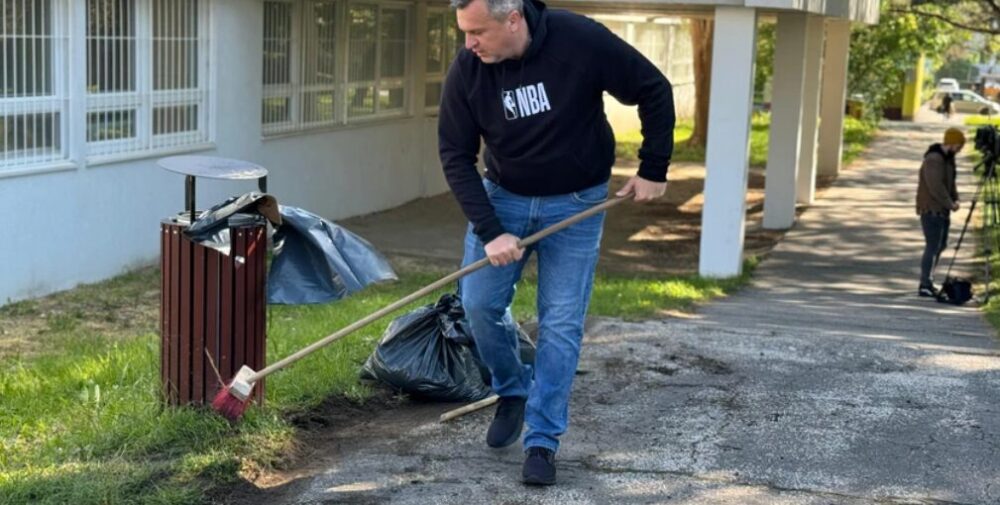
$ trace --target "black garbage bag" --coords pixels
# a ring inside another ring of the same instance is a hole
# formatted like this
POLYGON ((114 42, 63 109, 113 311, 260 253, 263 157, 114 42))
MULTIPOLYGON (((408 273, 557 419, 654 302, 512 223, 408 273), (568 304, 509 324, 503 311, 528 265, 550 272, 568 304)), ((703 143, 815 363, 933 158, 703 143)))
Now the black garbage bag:
MULTIPOLYGON (((445 294, 435 304, 422 307, 391 322, 377 348, 362 367, 361 375, 363 379, 376 380, 413 395, 440 401, 476 401, 490 395, 491 374, 479 357, 460 299, 457 295, 445 294)), ((534 365, 535 346, 526 333, 518 326, 521 362, 534 365)))
POLYGON ((486 397, 492 392, 482 377, 478 362, 473 353, 471 335, 460 300, 456 295, 446 294, 435 304, 422 307, 391 322, 376 349, 363 366, 361 372, 362 379, 376 380, 409 394, 430 400, 472 402, 486 397))

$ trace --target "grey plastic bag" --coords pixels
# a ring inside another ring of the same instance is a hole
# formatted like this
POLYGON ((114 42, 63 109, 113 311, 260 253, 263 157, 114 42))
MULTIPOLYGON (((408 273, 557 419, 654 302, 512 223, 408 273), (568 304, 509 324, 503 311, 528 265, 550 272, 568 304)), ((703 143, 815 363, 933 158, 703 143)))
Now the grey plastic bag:
POLYGON ((340 299, 375 282, 398 279, 396 275, 386 259, 367 241, 336 224, 302 209, 281 205, 280 214, 283 224, 274 234, 275 250, 268 278, 268 303, 295 304, 322 303, 340 299))

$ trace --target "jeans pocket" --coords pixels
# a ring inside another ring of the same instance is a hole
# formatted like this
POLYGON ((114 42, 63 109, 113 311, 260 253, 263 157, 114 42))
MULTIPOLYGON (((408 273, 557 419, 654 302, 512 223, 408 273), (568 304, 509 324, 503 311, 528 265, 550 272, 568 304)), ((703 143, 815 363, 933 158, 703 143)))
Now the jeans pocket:
POLYGON ((495 195, 501 188, 498 184, 487 178, 483 178, 483 185, 487 195, 491 197, 495 195))
POLYGON ((608 183, 603 183, 575 192, 571 193, 571 197, 575 202, 584 204, 590 206, 596 205, 602 203, 607 200, 608 194, 608 183))

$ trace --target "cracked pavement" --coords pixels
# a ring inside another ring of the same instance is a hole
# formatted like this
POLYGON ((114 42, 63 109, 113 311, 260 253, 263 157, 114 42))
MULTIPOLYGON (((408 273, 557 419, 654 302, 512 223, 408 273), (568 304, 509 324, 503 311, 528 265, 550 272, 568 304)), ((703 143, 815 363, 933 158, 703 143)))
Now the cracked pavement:
MULTIPOLYGON (((280 503, 519 504, 677 503, 682 504, 1000 504, 1000 353, 995 335, 974 306, 954 307, 915 297, 922 238, 912 204, 920 155, 944 128, 889 123, 869 151, 815 203, 755 272, 753 285, 732 296, 701 307, 693 317, 638 322, 598 319, 589 323, 571 406, 571 425, 558 456, 559 485, 547 489, 528 488, 519 483, 522 454, 519 445, 492 451, 483 443, 492 408, 440 425, 435 416, 453 406, 417 405, 405 414, 390 412, 339 433, 313 471, 286 485, 280 503)), ((952 244, 965 217, 964 208, 953 221, 952 244)), ((961 263, 958 270, 968 276, 974 267, 961 263)), ((965 202, 971 198, 970 180, 965 180, 965 202)))

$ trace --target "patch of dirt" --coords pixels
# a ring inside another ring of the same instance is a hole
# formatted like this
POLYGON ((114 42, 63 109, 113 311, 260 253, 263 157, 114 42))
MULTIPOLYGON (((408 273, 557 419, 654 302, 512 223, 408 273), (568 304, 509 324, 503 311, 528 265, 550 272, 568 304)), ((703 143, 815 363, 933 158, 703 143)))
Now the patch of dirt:
POLYGON ((0 360, 14 356, 30 356, 45 352, 45 342, 54 336, 63 335, 78 335, 82 333, 100 334, 114 338, 127 338, 146 333, 157 333, 159 329, 160 275, 158 265, 138 269, 124 275, 99 283, 83 285, 76 288, 40 298, 21 301, 0 307, 0 360))
POLYGON ((345 452, 360 445, 368 444, 375 440, 398 440, 397 447, 404 447, 406 443, 399 435, 408 429, 436 421, 441 413, 462 405, 454 404, 424 402, 400 395, 386 389, 376 388, 373 395, 362 403, 343 397, 331 397, 314 410, 291 415, 291 422, 301 430, 297 436, 296 450, 274 468, 246 470, 240 480, 229 485, 214 489, 209 497, 212 503, 228 505, 262 505, 281 502, 301 492, 311 476, 328 468, 345 452))
MULTIPOLYGON (((679 163, 671 166, 667 191, 663 198, 644 204, 618 206, 607 214, 599 268, 608 273, 626 273, 681 274, 697 272, 700 245, 705 169, 701 164, 679 163)), ((755 167, 750 170, 748 181, 744 253, 745 257, 766 255, 784 235, 783 230, 766 230, 762 227, 764 191, 764 168, 755 167)), ((614 168, 611 184, 612 193, 622 186, 635 171, 637 166, 633 164, 620 164, 614 168)), ((817 193, 831 185, 834 178, 822 177, 817 180, 817 193)))

